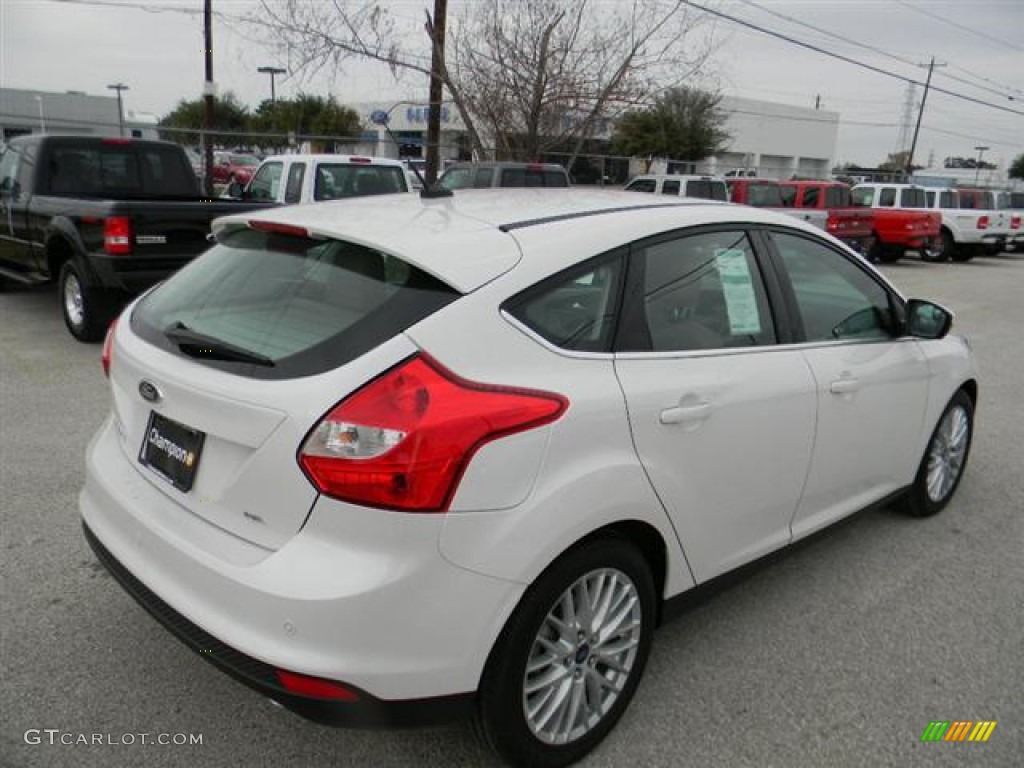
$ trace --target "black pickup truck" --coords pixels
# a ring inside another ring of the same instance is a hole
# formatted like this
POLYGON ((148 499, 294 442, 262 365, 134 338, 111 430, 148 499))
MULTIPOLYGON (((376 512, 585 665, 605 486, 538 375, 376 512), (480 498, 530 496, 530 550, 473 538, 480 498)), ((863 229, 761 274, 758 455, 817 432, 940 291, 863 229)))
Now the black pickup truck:
POLYGON ((207 248, 211 221, 218 216, 266 207, 263 203, 204 199, 185 151, 179 146, 169 142, 37 134, 13 138, 0 156, 0 287, 5 280, 34 283, 58 280, 60 304, 68 330, 82 342, 101 339, 110 321, 130 297, 161 280, 207 248))

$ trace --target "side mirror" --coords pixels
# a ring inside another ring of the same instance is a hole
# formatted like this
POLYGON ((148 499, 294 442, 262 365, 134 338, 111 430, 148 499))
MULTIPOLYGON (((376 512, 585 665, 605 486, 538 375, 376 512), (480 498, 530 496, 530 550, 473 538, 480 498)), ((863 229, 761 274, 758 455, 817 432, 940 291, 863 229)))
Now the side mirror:
POLYGON ((910 299, 907 305, 906 324, 907 333, 913 336, 925 339, 939 339, 944 337, 950 330, 953 320, 953 314, 948 310, 933 302, 917 299, 910 299))

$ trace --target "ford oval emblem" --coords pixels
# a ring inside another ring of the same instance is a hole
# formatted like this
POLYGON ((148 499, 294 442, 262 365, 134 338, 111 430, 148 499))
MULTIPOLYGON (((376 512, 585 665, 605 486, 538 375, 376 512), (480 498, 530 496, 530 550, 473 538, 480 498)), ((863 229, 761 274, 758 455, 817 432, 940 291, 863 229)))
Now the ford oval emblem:
POLYGON ((140 395, 147 401, 153 403, 159 402, 162 398, 162 393, 154 384, 147 380, 141 380, 138 386, 140 395))

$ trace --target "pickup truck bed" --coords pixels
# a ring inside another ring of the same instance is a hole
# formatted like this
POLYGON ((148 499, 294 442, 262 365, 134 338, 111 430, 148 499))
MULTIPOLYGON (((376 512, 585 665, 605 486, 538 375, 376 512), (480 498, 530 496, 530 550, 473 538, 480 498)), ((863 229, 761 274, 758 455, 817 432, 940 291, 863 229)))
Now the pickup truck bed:
POLYGON ((99 340, 113 317, 130 297, 159 281, 205 250, 212 220, 222 215, 265 207, 257 203, 203 199, 184 149, 166 142, 130 141, 89 137, 36 135, 14 138, 0 158, 0 279, 31 283, 58 281, 61 310, 70 333, 82 341, 99 340))

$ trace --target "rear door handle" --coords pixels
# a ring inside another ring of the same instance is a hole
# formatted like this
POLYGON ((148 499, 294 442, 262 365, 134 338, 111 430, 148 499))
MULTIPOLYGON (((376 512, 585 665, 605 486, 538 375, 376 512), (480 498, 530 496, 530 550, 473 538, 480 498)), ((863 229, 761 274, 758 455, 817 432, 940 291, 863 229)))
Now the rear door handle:
POLYGON ((668 425, 700 422, 708 418, 712 408, 710 403, 705 402, 689 406, 678 406, 666 409, 661 411, 659 419, 662 424, 668 425))
POLYGON ((833 394, 840 395, 851 394, 857 392, 860 387, 860 383, 858 379, 854 378, 841 378, 831 383, 830 390, 833 394))

